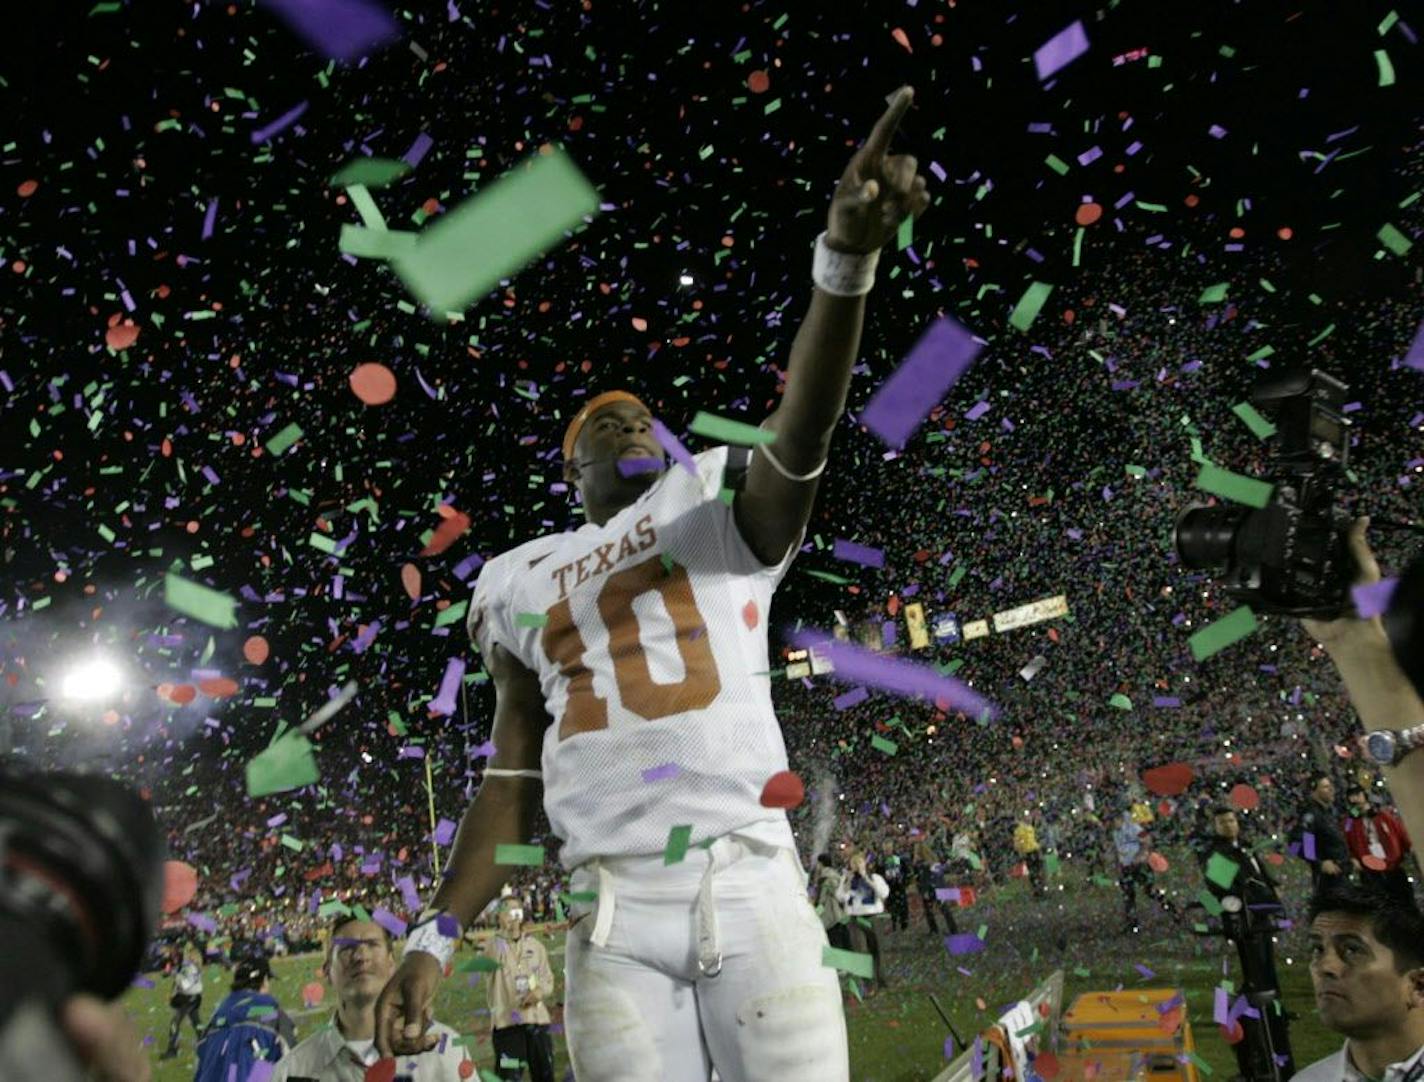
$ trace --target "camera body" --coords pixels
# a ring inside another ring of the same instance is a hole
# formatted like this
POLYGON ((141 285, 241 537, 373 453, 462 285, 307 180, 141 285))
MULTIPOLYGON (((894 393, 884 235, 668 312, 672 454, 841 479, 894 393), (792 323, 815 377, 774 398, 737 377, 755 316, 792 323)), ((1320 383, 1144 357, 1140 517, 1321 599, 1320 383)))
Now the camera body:
POLYGON ((1338 503, 1348 467, 1350 422, 1342 410, 1349 386, 1316 369, 1291 369, 1259 380, 1251 401, 1264 414, 1274 419, 1277 429, 1271 467, 1272 495, 1266 507, 1194 506, 1180 514, 1174 530, 1174 546, 1183 564, 1195 570, 1226 568, 1216 579, 1230 597, 1251 607, 1255 612, 1332 619, 1349 610, 1349 587, 1357 571, 1345 540, 1352 518, 1338 503))

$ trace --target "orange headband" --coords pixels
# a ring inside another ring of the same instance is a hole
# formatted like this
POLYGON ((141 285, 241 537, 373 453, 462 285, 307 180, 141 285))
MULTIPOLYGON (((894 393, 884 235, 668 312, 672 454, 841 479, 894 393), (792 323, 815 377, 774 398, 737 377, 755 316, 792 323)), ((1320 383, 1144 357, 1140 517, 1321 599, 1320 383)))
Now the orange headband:
POLYGON ((611 403, 620 402, 630 402, 647 409, 646 405, 634 395, 625 391, 615 390, 599 394, 585 404, 570 422, 563 439, 562 450, 564 462, 572 461, 577 438, 584 424, 596 411, 611 403))

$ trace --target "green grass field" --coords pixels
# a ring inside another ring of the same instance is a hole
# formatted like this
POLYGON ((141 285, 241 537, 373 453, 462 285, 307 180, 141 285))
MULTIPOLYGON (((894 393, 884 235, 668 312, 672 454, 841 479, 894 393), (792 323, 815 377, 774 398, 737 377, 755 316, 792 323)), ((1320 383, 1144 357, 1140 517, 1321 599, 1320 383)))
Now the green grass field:
MULTIPOLYGON (((1222 978, 1223 959, 1229 959, 1228 977, 1239 979, 1235 955, 1220 940, 1197 938, 1166 914, 1146 909, 1142 932, 1134 937, 1122 931, 1117 889, 1094 886, 1070 870, 1047 900, 1035 903, 1017 881, 983 893, 975 907, 959 912, 961 932, 987 925, 985 952, 953 959, 919 922, 900 932, 881 931, 889 991, 862 1001, 846 992, 852 1078, 858 1082, 917 1082, 931 1079, 943 1066, 946 1031, 927 996, 933 993, 965 1039, 992 1023, 1000 1010, 1058 968, 1066 971, 1065 1008, 1079 993, 1123 988, 1174 987, 1184 990, 1199 1055, 1211 1067, 1214 1082, 1222 1082, 1235 1074, 1235 1060, 1212 1020, 1213 990, 1222 978), (1153 970, 1154 978, 1144 979, 1136 965, 1153 970)), ((1277 950, 1285 1003, 1302 1017, 1290 1027, 1297 1068, 1338 1048, 1341 1039, 1325 1030, 1315 1017, 1301 929, 1283 935, 1277 950)), ((185 1031, 176 1060, 158 1061, 167 1039, 169 981, 162 978, 154 989, 133 988, 125 1000, 150 1046, 158 1082, 191 1080, 195 1058, 191 1029, 185 1031)), ((471 1053, 482 1070, 493 1066, 484 985, 471 988, 459 974, 445 982, 436 1004, 436 1018, 472 1037, 471 1053)), ((297 1022, 299 1038, 324 1025, 331 1007, 302 1011, 301 987, 319 977, 320 956, 310 955, 275 960, 276 996, 297 1022)), ((205 973, 204 1020, 229 987, 226 974, 211 966, 205 973)), ((548 939, 556 972, 562 971, 562 935, 548 939)), ((1295 874, 1288 876, 1287 898, 1302 899, 1305 890, 1295 874)), ((560 1079, 569 1066, 562 1037, 555 1037, 560 1079)), ((1183 882, 1179 889, 1195 894, 1198 884, 1183 882)))

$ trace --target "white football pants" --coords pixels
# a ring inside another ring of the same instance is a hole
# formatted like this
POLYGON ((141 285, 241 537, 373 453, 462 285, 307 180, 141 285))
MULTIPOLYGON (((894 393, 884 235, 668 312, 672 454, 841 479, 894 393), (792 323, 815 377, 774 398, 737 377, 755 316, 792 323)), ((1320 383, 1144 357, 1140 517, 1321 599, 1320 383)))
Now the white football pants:
POLYGON ((714 1064, 722 1082, 849 1082, 847 1035, 837 971, 822 964, 827 935, 806 894, 806 875, 795 852, 731 834, 716 840, 709 848, 692 847, 682 862, 665 867, 662 855, 590 860, 572 872, 570 892, 597 892, 598 903, 574 903, 566 948, 565 1032, 577 1082, 708 1082, 714 1064))

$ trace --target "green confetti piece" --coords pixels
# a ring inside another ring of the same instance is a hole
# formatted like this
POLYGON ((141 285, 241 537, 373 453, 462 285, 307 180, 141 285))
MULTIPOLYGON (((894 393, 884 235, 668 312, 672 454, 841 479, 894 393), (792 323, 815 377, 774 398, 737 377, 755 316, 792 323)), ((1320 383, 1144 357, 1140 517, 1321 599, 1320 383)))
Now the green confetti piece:
POLYGON ((93 9, 89 12, 89 18, 97 14, 106 14, 118 12, 122 7, 120 0, 103 0, 103 2, 97 3, 93 9))
POLYGON ((1070 168, 1068 164, 1054 154, 1050 154, 1045 158, 1045 163, 1052 169, 1060 175, 1065 175, 1069 172, 1070 168))
POLYGON ((560 895, 564 903, 569 905, 582 904, 595 904, 598 900, 597 892, 591 891, 583 891, 581 892, 567 892, 560 895))
POLYGON ((1199 296, 1198 303, 1203 304, 1220 303, 1226 299, 1228 287, 1228 283, 1222 282, 1207 287, 1199 296))
POLYGON ((1229 889, 1239 873, 1240 868, 1239 864, 1220 853, 1212 853, 1205 869, 1206 878, 1224 889, 1229 889))
POLYGON ((387 226, 383 216, 374 200, 364 186, 358 185, 352 185, 347 188, 347 194, 363 222, 371 230, 386 230, 387 226))
POLYGON ((685 858, 688 849, 692 831, 692 825, 677 825, 670 829, 664 853, 664 862, 665 866, 681 863, 685 858))
POLYGON ((392 260, 413 255, 418 239, 418 234, 408 231, 380 229, 366 229, 346 223, 341 228, 338 247, 341 252, 361 258, 392 260))
POLYGON ((874 965, 872 956, 866 953, 844 950, 828 946, 823 946, 822 965, 868 980, 874 979, 874 965))
POLYGON ((1196 1053, 1193 1051, 1187 1051, 1187 1056, 1198 1068, 1203 1075, 1210 1076, 1214 1073, 1214 1069, 1196 1053))
POLYGON ((522 844, 496 844, 494 863, 499 866, 513 865, 533 867, 542 867, 545 862, 545 851, 542 846, 522 844))
POLYGON ((876 734, 872 734, 871 739, 872 747, 888 755, 893 756, 897 754, 898 748, 897 743, 884 738, 876 734))
POLYGON ((853 584, 853 580, 831 573, 811 569, 807 569, 804 573, 818 579, 840 585, 848 585, 853 584))
POLYGON ((897 233, 897 251, 903 251, 913 243, 913 229, 914 219, 913 215, 907 215, 900 224, 897 233))
POLYGON ((264 446, 267 453, 276 456, 280 456, 303 436, 303 431, 297 423, 293 422, 287 425, 269 440, 264 446))
POLYGON ((1247 402, 1242 402, 1232 407, 1232 412, 1244 422, 1255 436, 1261 439, 1266 439, 1275 434, 1277 430, 1275 425, 1263 416, 1254 406, 1247 402))
POLYGON ((1412 242, 1390 223, 1386 223, 1378 232, 1377 237, 1383 244, 1397 255, 1404 256, 1412 247, 1412 242))
POLYGON ((280 838, 281 845, 297 852, 302 852, 306 845, 300 840, 289 834, 283 833, 280 838))
POLYGON ((1115 693, 1109 700, 1108 705, 1117 709, 1126 711, 1134 709, 1130 698, 1121 693, 1115 693))
POLYGON ((551 153, 540 153, 497 179, 479 194, 461 204, 422 233, 411 255, 393 260, 393 265, 413 295, 425 303, 435 317, 443 320, 448 312, 459 310, 551 248, 568 231, 580 226, 585 215, 595 215, 599 208, 599 195, 562 149, 556 146, 551 153))
POLYGON ((1072 970, 1075 977, 1082 978, 1087 978, 1091 975, 1091 971, 1084 967, 1076 967, 1072 970))
POLYGON ((1247 606, 1242 606, 1190 636, 1189 643, 1192 654, 1198 662, 1203 661, 1257 630, 1258 624, 1253 611, 1247 606))
POLYGON ((456 965, 455 972, 498 972, 499 964, 497 960, 481 956, 476 956, 464 960, 456 965))
POLYGON ((740 445, 767 445, 776 441, 776 434, 756 426, 700 411, 694 417, 688 428, 691 432, 717 442, 740 445))
POLYGON ((1388 87, 1394 85, 1396 80, 1393 65, 1385 49, 1374 50, 1374 55, 1378 70, 1378 87, 1388 87))
POLYGON ((291 731, 248 761, 245 772, 248 796, 259 797, 300 788, 317 782, 320 776, 310 742, 300 732, 291 731))
POLYGON ((361 186, 365 188, 379 188, 387 186, 410 172, 412 167, 403 160, 395 160, 371 157, 361 157, 350 162, 330 178, 329 184, 333 187, 344 187, 361 186))
POLYGON ((1022 332, 1027 332, 1039 313, 1054 287, 1050 284, 1033 281, 1022 295, 1009 318, 1010 325, 1022 332))
POLYGON ((325 919, 335 915, 349 915, 351 912, 350 907, 338 899, 333 899, 320 905, 317 914, 320 918, 325 919))
POLYGON ((468 598, 452 605, 438 612, 434 624, 436 628, 458 623, 463 620, 468 609, 468 598))
POLYGON ((515 622, 516 627, 539 628, 545 627, 548 622, 547 614, 528 612, 516 613, 515 622))
POLYGON ((1273 489, 1272 485, 1225 470, 1207 461, 1202 466, 1195 482, 1197 488, 1229 500, 1258 508, 1267 506, 1273 489))
POLYGON ((170 571, 165 577, 165 603, 171 608, 211 626, 229 630, 239 625, 236 615, 237 600, 228 595, 185 579, 170 571))
POLYGON ((336 553, 338 547, 336 542, 322 534, 314 532, 309 536, 309 545, 325 553, 332 554, 336 553))

